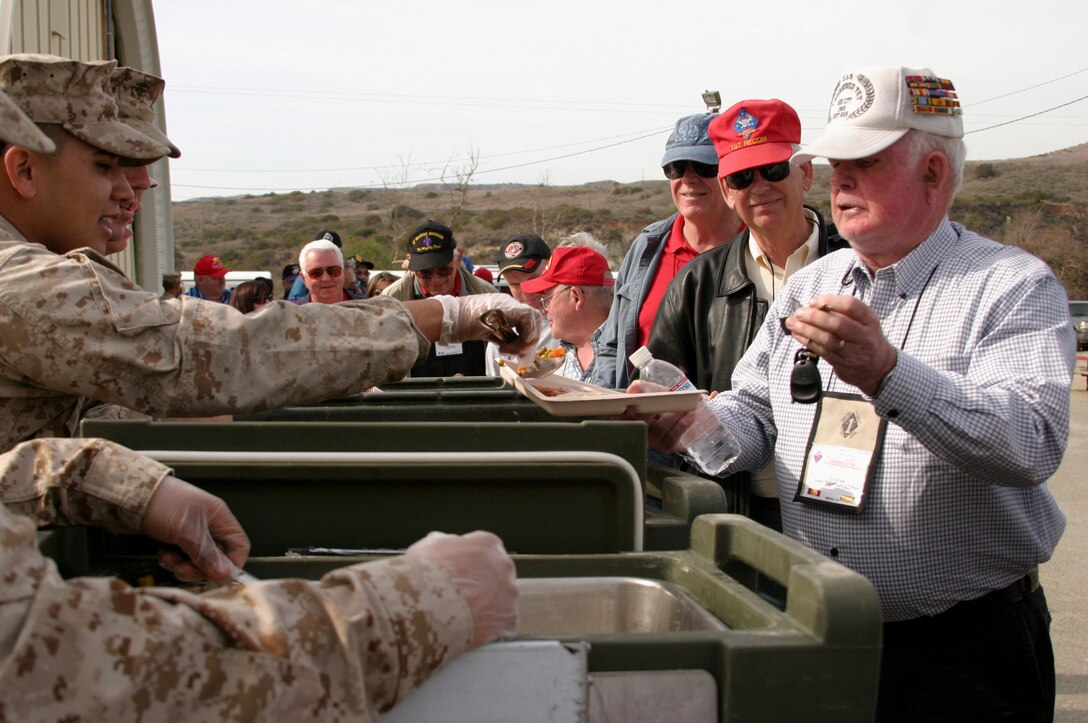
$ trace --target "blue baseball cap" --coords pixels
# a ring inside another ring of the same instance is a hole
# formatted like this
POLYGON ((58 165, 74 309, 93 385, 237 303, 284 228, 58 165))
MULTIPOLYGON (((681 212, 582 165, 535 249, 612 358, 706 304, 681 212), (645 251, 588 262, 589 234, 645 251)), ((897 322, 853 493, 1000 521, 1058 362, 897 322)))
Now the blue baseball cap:
POLYGON ((717 166, 718 157, 708 131, 710 123, 718 114, 709 112, 682 117, 677 121, 673 130, 666 142, 665 151, 661 163, 662 167, 674 161, 686 160, 717 166))

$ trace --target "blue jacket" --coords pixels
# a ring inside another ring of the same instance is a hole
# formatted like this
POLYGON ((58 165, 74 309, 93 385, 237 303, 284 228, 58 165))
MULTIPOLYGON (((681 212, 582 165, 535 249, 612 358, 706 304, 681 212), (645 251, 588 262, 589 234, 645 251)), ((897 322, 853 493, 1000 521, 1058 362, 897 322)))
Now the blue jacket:
POLYGON ((624 389, 629 385, 632 368, 627 358, 636 348, 638 336, 638 316, 654 279, 677 213, 665 219, 650 224, 636 237, 626 255, 616 276, 615 295, 611 310, 595 341, 595 370, 594 383, 607 388, 624 389))

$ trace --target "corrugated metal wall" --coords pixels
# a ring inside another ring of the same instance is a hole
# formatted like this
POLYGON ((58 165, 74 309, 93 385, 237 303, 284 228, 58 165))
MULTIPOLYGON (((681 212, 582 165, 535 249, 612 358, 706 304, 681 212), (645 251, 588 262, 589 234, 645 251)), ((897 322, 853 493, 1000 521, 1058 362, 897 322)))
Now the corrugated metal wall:
POLYGON ((16 0, 12 3, 10 52, 19 53, 42 52, 82 60, 97 60, 108 59, 106 40, 106 24, 104 4, 101 0, 16 0))

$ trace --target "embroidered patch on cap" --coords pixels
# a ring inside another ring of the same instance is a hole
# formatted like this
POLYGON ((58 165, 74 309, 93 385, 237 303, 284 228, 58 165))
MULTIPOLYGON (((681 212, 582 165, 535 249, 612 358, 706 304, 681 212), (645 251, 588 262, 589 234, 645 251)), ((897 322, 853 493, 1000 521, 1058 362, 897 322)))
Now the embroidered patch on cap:
POLYGON ((524 245, 519 241, 512 241, 504 248, 504 256, 508 259, 512 259, 521 255, 525 249, 524 245))
POLYGON ((736 133, 747 138, 758 128, 760 121, 746 110, 742 108, 738 113, 733 128, 736 133))

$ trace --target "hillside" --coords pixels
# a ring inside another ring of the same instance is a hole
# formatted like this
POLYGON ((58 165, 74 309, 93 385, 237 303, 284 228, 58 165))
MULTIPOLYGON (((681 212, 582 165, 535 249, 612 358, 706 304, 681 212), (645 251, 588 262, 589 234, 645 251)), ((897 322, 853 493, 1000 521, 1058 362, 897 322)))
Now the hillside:
MULTIPOLYGON (((331 228, 342 234, 348 254, 360 253, 382 269, 403 255, 405 233, 421 221, 431 217, 450 224, 468 256, 491 263, 504 237, 520 231, 535 231, 551 242, 572 231, 589 231, 606 244, 612 265, 618 265, 632 239, 646 224, 675 212, 665 179, 627 184, 604 181, 577 186, 475 185, 424 186, 403 190, 373 190, 351 189, 194 200, 173 204, 176 268, 189 270, 200 255, 211 252, 222 257, 227 266, 239 269, 277 269, 297 258, 297 251, 321 228, 331 228)), ((1030 158, 967 163, 963 186, 950 215, 976 231, 1025 248, 1047 260, 1069 288, 1071 298, 1088 298, 1088 144, 1030 158)), ((827 212, 830 168, 816 165, 816 180, 808 202, 827 212)))

